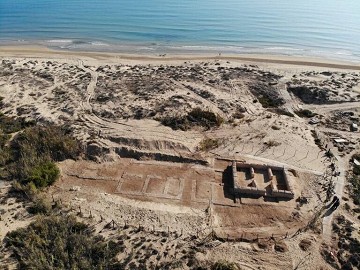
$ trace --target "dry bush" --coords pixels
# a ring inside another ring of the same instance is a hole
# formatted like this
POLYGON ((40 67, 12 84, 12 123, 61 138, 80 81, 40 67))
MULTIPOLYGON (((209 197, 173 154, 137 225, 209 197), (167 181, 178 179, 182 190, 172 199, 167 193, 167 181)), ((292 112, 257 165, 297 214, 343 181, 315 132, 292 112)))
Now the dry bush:
POLYGON ((205 139, 200 142, 199 149, 201 151, 209 151, 209 150, 217 148, 219 146, 219 142, 218 139, 205 138, 205 139))
POLYGON ((174 130, 188 130, 195 126, 199 126, 208 129, 215 127, 219 127, 224 121, 220 116, 210 111, 204 110, 200 108, 195 108, 185 116, 177 117, 166 117, 160 120, 163 125, 171 127, 174 130))
POLYGON ((122 265, 116 259, 116 255, 120 252, 121 245, 112 241, 107 241, 102 237, 93 235, 90 231, 88 226, 77 221, 75 217, 71 216, 48 216, 50 217, 39 216, 37 220, 25 228, 18 229, 7 234, 5 238, 5 244, 13 253, 19 264, 19 269, 77 269, 81 270, 102 269, 123 269, 122 265))
POLYGON ((311 241, 307 239, 304 239, 300 241, 299 246, 303 251, 307 251, 311 246, 312 245, 311 241))

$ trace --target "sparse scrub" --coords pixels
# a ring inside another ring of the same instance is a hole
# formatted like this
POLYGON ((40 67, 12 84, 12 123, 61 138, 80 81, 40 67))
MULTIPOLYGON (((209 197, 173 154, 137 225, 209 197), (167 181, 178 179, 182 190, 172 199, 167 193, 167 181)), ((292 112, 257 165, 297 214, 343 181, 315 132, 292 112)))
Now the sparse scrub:
POLYGON ((277 108, 285 104, 285 102, 281 97, 277 89, 265 83, 257 81, 257 82, 249 86, 249 89, 253 95, 254 95, 264 108, 277 108))
POLYGON ((334 218, 332 229, 333 233, 336 234, 336 241, 331 248, 324 246, 321 253, 325 260, 336 269, 357 269, 360 263, 360 243, 356 236, 356 228, 353 223, 344 216, 340 215, 334 218))
POLYGON ((360 175, 360 166, 358 165, 354 165, 353 168, 353 173, 358 176, 360 175))
POLYGON ((46 198, 39 195, 34 198, 33 197, 33 201, 31 205, 28 209, 28 212, 31 214, 41 214, 45 215, 50 213, 52 208, 51 204, 46 198))
POLYGON ((121 246, 112 241, 107 241, 103 238, 99 236, 94 236, 89 230, 88 226, 77 221, 75 217, 71 216, 64 217, 54 216, 45 217, 41 216, 26 228, 22 228, 11 232, 6 235, 5 242, 7 247, 13 251, 15 257, 19 263, 20 269, 95 269, 122 269, 121 264, 115 259, 121 246))
POLYGON ((279 102, 278 101, 271 98, 267 96, 261 96, 263 97, 259 97, 258 100, 261 104, 263 108, 275 108, 283 104, 279 102))
POLYGON ((236 112, 233 114, 233 118, 236 119, 241 119, 245 117, 245 114, 242 112, 236 112))
POLYGON ((217 262, 212 265, 211 270, 236 270, 240 269, 235 263, 231 263, 227 261, 223 260, 217 262))
POLYGON ((297 86, 291 86, 293 87, 288 87, 287 91, 292 93, 296 96, 303 102, 306 104, 323 104, 330 103, 329 98, 329 92, 331 92, 327 89, 321 89, 317 87, 297 86))
POLYGON ((264 144, 268 146, 269 148, 279 146, 280 144, 280 143, 274 140, 270 140, 264 143, 264 144))
POLYGON ((12 139, 6 147, 4 143, 3 151, 4 153, 0 159, 0 165, 4 166, 0 176, 18 180, 22 184, 32 183, 38 188, 46 187, 54 183, 59 176, 60 172, 54 162, 70 158, 74 159, 78 157, 81 149, 79 143, 67 134, 66 130, 56 126, 42 127, 37 126, 26 128, 12 139))
POLYGON ((19 118, 9 117, 1 113, 0 114, 0 133, 7 134, 9 134, 17 132, 27 127, 29 127, 34 125, 34 122, 31 122, 27 121, 23 118, 19 118))
POLYGON ((219 145, 219 141, 216 139, 206 138, 200 142, 199 149, 201 151, 209 151, 209 150, 217 148, 219 145))
POLYGON ((60 127, 56 126, 42 127, 38 126, 36 127, 28 128, 14 138, 11 145, 14 150, 17 158, 18 157, 24 154, 29 154, 33 151, 40 156, 46 156, 54 161, 61 161, 69 158, 73 159, 77 158, 80 153, 80 147, 79 142, 75 140, 70 136, 66 130, 60 127))
POLYGON ((356 160, 360 161, 360 153, 357 153, 352 156, 352 160, 356 159, 356 160))
POLYGON ((215 127, 219 127, 224 121, 224 119, 218 115, 210 111, 204 110, 200 108, 195 108, 186 115, 179 117, 166 117, 160 120, 163 125, 168 126, 175 130, 188 130, 195 126, 200 126, 209 129, 215 127))
MULTIPOLYGON (((352 174, 351 171, 348 179, 350 184, 349 186, 350 194, 353 199, 353 200, 356 205, 360 205, 360 166, 355 164, 353 164, 352 174)), ((352 156, 352 160, 357 159, 355 160, 360 160, 360 154, 358 153, 357 153, 352 156)))
POLYGON ((271 112, 275 113, 279 115, 286 115, 284 116, 294 117, 294 114, 284 109, 280 108, 276 108, 274 109, 267 109, 271 112))
POLYGON ((302 109, 294 112, 300 117, 305 118, 311 118, 317 115, 317 114, 312 112, 312 111, 306 109, 302 109))
POLYGON ((352 199, 353 197, 354 204, 359 205, 360 205, 360 175, 352 175, 349 179, 350 184, 351 184, 350 188, 350 192, 352 199))

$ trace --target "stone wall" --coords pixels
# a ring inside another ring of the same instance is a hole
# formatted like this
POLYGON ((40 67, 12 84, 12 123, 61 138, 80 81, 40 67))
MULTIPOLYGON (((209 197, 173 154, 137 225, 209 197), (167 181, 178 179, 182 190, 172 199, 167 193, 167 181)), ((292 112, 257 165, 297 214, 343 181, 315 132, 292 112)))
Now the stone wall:
POLYGON ((263 165, 259 164, 243 163, 237 163, 236 161, 232 161, 233 187, 233 191, 234 195, 238 196, 242 194, 259 196, 265 196, 270 197, 291 199, 294 198, 294 194, 290 186, 289 180, 284 167, 263 165), (270 182, 271 189, 268 191, 265 189, 260 189, 256 187, 249 187, 237 186, 237 181, 236 180, 238 176, 238 169, 245 169, 249 169, 251 177, 254 178, 254 169, 268 170, 267 171, 270 182), (281 171, 286 190, 278 190, 276 185, 274 181, 274 176, 273 171, 281 171))

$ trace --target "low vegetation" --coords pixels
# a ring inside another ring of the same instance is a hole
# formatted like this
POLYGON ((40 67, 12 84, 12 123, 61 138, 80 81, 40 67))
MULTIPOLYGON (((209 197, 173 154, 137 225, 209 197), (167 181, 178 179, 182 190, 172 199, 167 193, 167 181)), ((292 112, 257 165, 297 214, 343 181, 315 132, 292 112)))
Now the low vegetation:
POLYGON ((325 260, 336 269, 358 269, 360 262, 360 243, 357 238, 357 234, 356 229, 351 221, 347 220, 344 216, 340 215, 335 218, 332 227, 333 232, 336 236, 335 246, 331 248, 324 248, 321 253, 325 260))
MULTIPOLYGON (((252 94, 258 99, 255 100, 260 102, 263 108, 277 108, 285 104, 285 102, 281 96, 280 95, 278 90, 274 87, 268 84, 268 83, 257 81, 258 82, 249 85, 249 89, 252 94)), ((274 74, 270 75, 274 77, 275 80, 275 78, 274 74)))
POLYGON ((329 98, 329 92, 332 92, 327 89, 320 88, 316 87, 300 86, 292 86, 287 88, 288 92, 292 93, 293 94, 306 104, 325 104, 330 103, 329 98))
POLYGON ((10 117, 5 115, 0 112, 0 129, 1 133, 6 134, 11 134, 19 131, 27 127, 33 126, 36 124, 32 121, 27 121, 23 118, 18 118, 10 117))
POLYGON ((212 112, 207 110, 203 110, 200 108, 195 108, 186 115, 179 117, 166 117, 160 120, 163 125, 171 127, 174 130, 181 130, 185 131, 191 129, 192 127, 199 126, 208 129, 215 127, 219 127, 224 121, 224 119, 218 115, 212 112))
POLYGON ((52 215, 50 216, 39 216, 36 221, 32 223, 26 228, 22 228, 8 233, 5 239, 6 246, 11 250, 18 261, 20 265, 20 269, 80 269, 122 269, 120 263, 116 260, 116 256, 120 251, 120 246, 112 241, 107 241, 102 237, 94 235, 86 224, 78 222, 74 216, 67 216, 65 217, 52 215))
POLYGON ((67 129, 52 125, 46 127, 40 126, 35 126, 35 123, 27 121, 23 118, 15 118, 0 114, 0 177, 3 179, 13 179, 24 185, 31 183, 38 188, 42 188, 50 185, 56 181, 60 173, 55 162, 69 158, 74 159, 78 157, 81 151, 79 142, 73 139, 70 135, 67 129))
POLYGON ((300 117, 305 118, 311 118, 317 115, 315 114, 317 113, 313 113, 312 111, 305 109, 301 109, 297 111, 294 112, 300 117))
POLYGON ((264 109, 265 108, 276 108, 282 105, 283 103, 276 99, 272 99, 271 97, 265 95, 260 97, 259 96, 258 100, 264 109))
MULTIPOLYGON (((349 180, 349 184, 350 194, 354 202, 354 204, 359 205, 360 205, 360 166, 355 164, 352 164, 353 167, 352 172, 350 172, 348 180, 349 180)), ((352 156, 352 160, 357 159, 355 160, 360 160, 360 153, 357 153, 352 156)))
POLYGON ((294 117, 294 114, 285 109, 279 108, 273 108, 271 109, 267 109, 271 112, 275 113, 279 115, 286 115, 284 116, 294 117))
POLYGON ((241 269, 234 263, 231 263, 227 261, 222 260, 217 262, 211 267, 211 270, 237 270, 241 269))
POLYGON ((205 138, 205 139, 200 142, 199 149, 201 151, 209 151, 209 150, 217 148, 219 146, 219 142, 218 139, 205 138))
POLYGON ((55 182, 59 175, 59 171, 55 163, 69 158, 74 159, 78 157, 81 151, 79 143, 71 137, 65 129, 55 126, 44 127, 37 126, 26 129, 19 133, 10 141, 9 146, 4 150, 7 152, 8 159, 3 161, 3 165, 7 164, 5 171, 7 173, 2 175, 11 179, 15 179, 23 184, 33 183, 38 188, 45 187, 55 182))

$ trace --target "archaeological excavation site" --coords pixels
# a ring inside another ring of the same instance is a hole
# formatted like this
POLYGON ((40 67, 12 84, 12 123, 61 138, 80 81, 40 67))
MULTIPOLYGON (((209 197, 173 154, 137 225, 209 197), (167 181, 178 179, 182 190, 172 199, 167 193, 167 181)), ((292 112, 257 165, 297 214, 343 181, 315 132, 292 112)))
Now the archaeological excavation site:
POLYGON ((232 176, 233 192, 234 196, 239 196, 243 195, 256 196, 271 197, 279 199, 294 199, 294 193, 290 187, 288 176, 284 167, 280 167, 255 164, 241 163, 232 160, 232 176))
POLYGON ((356 269, 359 261, 355 255, 359 228, 355 183, 358 171, 360 134, 356 128, 360 121, 360 76, 358 67, 330 64, 308 66, 295 61, 252 61, 220 56, 189 59, 161 57, 145 58, 110 56, 106 54, 70 56, 63 52, 51 57, 39 53, 32 57, 8 57, 0 53, 0 149, 8 152, 0 157, 1 173, 8 178, 29 176, 18 185, 0 184, 2 197, 0 207, 0 238, 6 240, 7 233, 26 226, 38 218, 27 209, 41 211, 41 219, 35 229, 55 211, 57 216, 71 216, 89 226, 84 233, 93 233, 118 251, 115 257, 124 269, 212 269, 209 264, 224 260, 237 263, 237 269, 356 269), (42 172, 57 175, 52 181, 41 178, 42 172), (336 210, 331 210, 334 196, 341 202, 336 210), (26 200, 12 197, 15 188, 26 200), (57 150, 49 153, 47 143, 57 150), (34 196, 36 187, 40 193, 34 196), (340 268, 350 264, 352 268, 340 268))

